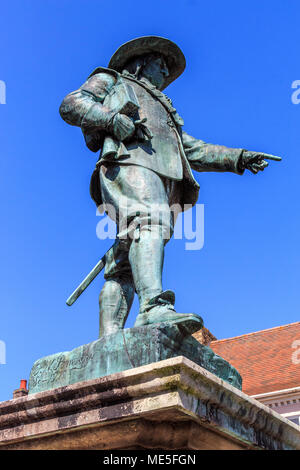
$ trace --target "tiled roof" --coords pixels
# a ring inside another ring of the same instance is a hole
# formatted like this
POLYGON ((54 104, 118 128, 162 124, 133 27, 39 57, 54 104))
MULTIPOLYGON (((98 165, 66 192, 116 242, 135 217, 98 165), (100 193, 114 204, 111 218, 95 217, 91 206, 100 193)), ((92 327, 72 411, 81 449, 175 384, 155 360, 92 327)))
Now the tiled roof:
POLYGON ((256 332, 227 339, 212 341, 209 346, 219 355, 224 358, 234 366, 241 373, 243 380, 243 391, 248 394, 252 395, 285 389, 300 386, 300 322, 290 324, 256 332))

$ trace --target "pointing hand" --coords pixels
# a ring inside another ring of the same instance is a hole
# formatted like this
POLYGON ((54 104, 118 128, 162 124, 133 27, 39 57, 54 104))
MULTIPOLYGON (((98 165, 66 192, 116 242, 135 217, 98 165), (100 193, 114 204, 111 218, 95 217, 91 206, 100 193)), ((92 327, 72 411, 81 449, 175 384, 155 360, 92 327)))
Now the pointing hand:
POLYGON ((248 151, 244 150, 242 154, 241 161, 241 165, 242 169, 246 169, 250 170, 253 174, 257 174, 259 171, 263 171, 268 165, 268 162, 265 160, 282 161, 281 157, 276 156, 260 152, 248 151))

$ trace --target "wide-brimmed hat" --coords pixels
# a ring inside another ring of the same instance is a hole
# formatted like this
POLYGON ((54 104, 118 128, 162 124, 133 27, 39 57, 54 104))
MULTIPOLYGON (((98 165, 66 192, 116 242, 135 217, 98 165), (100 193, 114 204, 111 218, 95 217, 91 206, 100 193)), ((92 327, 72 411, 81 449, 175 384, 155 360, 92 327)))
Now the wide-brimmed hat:
POLYGON ((108 67, 121 73, 126 63, 130 60, 142 55, 150 53, 161 53, 165 60, 169 71, 169 76, 165 77, 165 82, 163 88, 165 88, 172 82, 181 75, 185 68, 186 63, 184 55, 180 48, 174 43, 166 38, 155 36, 144 36, 132 40, 121 45, 113 55, 110 60, 108 67))

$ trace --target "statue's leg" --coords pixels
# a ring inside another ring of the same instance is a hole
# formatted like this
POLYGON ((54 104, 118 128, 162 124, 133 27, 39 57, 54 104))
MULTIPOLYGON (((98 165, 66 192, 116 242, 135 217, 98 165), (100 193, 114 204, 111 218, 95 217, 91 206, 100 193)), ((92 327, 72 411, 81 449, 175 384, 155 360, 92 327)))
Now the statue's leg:
POLYGON ((138 237, 131 242, 129 252, 129 261, 131 266, 134 282, 139 299, 140 308, 140 312, 142 312, 146 309, 149 302, 152 298, 158 295, 162 292, 162 275, 164 255, 164 249, 165 241, 163 238, 161 227, 159 224, 155 225, 146 225, 140 229, 138 229, 138 237))
MULTIPOLYGON (((164 245, 170 238, 173 232, 173 216, 170 211, 169 202, 165 181, 156 173, 146 168, 134 165, 105 164, 100 167, 100 182, 102 198, 104 202, 106 211, 111 218, 116 221, 118 228, 117 236, 120 241, 119 251, 123 253, 127 252, 127 262, 131 270, 140 304, 140 311, 143 311, 148 301, 162 292, 162 274, 164 254, 164 245)), ((119 256, 115 256, 116 261, 119 256)), ((119 259, 118 264, 122 264, 119 259)))
POLYGON ((193 314, 187 314, 177 313, 174 308, 175 296, 172 291, 162 291, 162 274, 165 240, 162 235, 164 231, 164 226, 159 223, 149 226, 148 224, 141 228, 138 238, 132 241, 129 252, 129 261, 131 266, 134 282, 139 299, 140 306, 140 310, 134 326, 143 326, 163 322, 175 322, 180 326, 184 334, 191 334, 203 327, 203 323, 202 318, 193 314))
POLYGON ((123 329, 132 304, 134 296, 134 287, 132 282, 118 278, 106 280, 99 297, 100 317, 100 332, 99 337, 110 334, 116 333, 118 330, 123 329))
POLYGON ((164 246, 173 234, 174 214, 170 209, 170 204, 173 199, 173 195, 178 197, 180 188, 175 184, 172 191, 172 183, 149 169, 133 165, 108 165, 102 168, 100 176, 102 198, 117 210, 116 222, 119 228, 118 237, 123 246, 127 246, 129 261, 136 291, 139 297, 140 309, 135 326, 139 326, 166 321, 198 323, 201 319, 192 314, 178 314, 174 308, 175 294, 171 291, 162 291, 162 274, 164 255, 164 246))
POLYGON ((113 250, 108 252, 106 256, 105 274, 104 275, 106 281, 101 291, 99 298, 100 328, 100 337, 117 332, 118 330, 123 329, 131 307, 134 297, 135 290, 128 258, 127 251, 121 248, 118 241, 116 241, 113 250))

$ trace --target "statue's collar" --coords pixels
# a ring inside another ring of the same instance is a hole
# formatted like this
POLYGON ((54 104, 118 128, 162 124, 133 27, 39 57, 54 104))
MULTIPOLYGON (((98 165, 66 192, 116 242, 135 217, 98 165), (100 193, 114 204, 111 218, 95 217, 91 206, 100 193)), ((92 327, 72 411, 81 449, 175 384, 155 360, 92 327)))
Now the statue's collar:
POLYGON ((146 78, 144 77, 140 78, 142 79, 138 79, 133 75, 126 71, 127 72, 123 72, 123 76, 132 80, 146 88, 150 90, 152 95, 156 96, 159 99, 165 103, 169 109, 170 112, 176 112, 175 108, 173 108, 171 99, 164 93, 161 91, 146 78))
POLYGON ((138 82, 140 82, 144 83, 147 87, 151 89, 155 89, 159 91, 156 86, 151 83, 146 77, 143 77, 139 79, 133 74, 132 74, 126 70, 125 69, 122 73, 122 75, 128 78, 128 77, 138 82))
MULTIPOLYGON (((117 78, 121 76, 132 80, 148 89, 151 93, 162 101, 168 104, 168 108, 172 107, 172 102, 170 98, 161 91, 147 79, 143 76, 141 79, 137 79, 135 75, 131 74, 126 70, 122 72, 122 74, 112 69, 102 67, 98 67, 89 75, 88 79, 89 78, 98 73, 111 73, 117 78)), ((173 108, 173 111, 169 108, 170 112, 175 112, 175 108, 173 108)))
POLYGON ((133 75, 126 71, 122 73, 123 77, 133 81, 140 85, 149 91, 149 93, 160 101, 167 110, 171 113, 174 120, 176 124, 180 127, 184 125, 184 122, 181 116, 180 117, 175 108, 173 107, 171 99, 161 91, 154 85, 148 80, 144 77, 138 79, 133 75))

